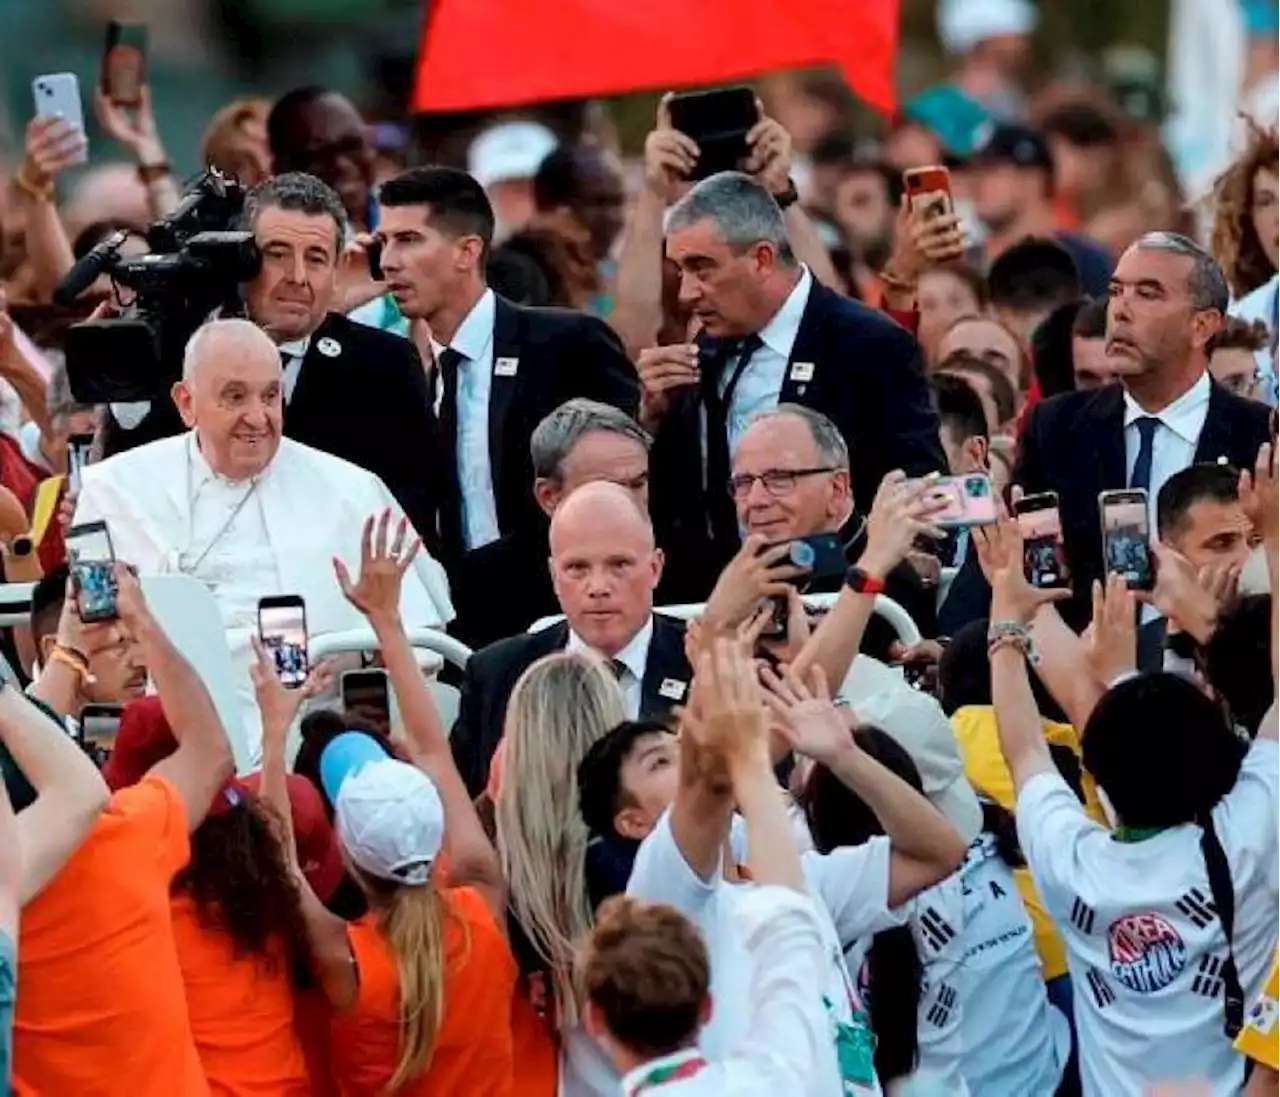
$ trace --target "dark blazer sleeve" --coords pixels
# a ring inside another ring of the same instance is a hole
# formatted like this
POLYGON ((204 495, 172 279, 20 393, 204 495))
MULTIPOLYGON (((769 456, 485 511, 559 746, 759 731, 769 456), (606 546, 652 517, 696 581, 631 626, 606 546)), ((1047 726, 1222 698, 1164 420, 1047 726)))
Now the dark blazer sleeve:
POLYGON ((454 762, 472 798, 482 793, 487 782, 489 762, 497 741, 487 744, 489 727, 492 723, 489 698, 492 684, 487 682, 490 661, 477 652, 469 661, 463 677, 458 713, 450 734, 450 744, 454 762))
POLYGON ((943 471, 948 467, 941 443, 939 421, 930 395, 921 347, 909 333, 900 329, 895 331, 879 370, 886 422, 885 431, 889 440, 888 471, 900 467, 910 476, 922 476, 932 471, 943 471))
POLYGON ((1018 485, 1027 495, 1050 490, 1044 461, 1043 436, 1045 432, 1046 416, 1052 410, 1042 403, 1033 408, 1025 424, 1018 446, 1018 455, 1012 475, 1012 483, 1018 485))
POLYGON ((385 402, 381 409, 387 437, 402 449, 403 459, 388 465, 398 471, 386 484, 430 549, 436 541, 436 512, 443 485, 440 481, 437 428, 425 372, 416 348, 406 340, 397 340, 397 345, 388 347, 383 365, 385 376, 385 402))
POLYGON ((571 383, 573 391, 562 397, 583 396, 617 407, 633 417, 638 413, 640 394, 638 375, 619 338, 605 322, 594 316, 581 315, 571 330, 575 370, 571 383))

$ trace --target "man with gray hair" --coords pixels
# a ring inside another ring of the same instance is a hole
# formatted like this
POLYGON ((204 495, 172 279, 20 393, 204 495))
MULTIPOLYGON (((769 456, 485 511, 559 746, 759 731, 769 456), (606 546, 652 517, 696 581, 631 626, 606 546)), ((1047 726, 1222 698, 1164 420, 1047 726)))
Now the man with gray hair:
POLYGON ((1211 256, 1192 240, 1174 233, 1152 232, 1138 239, 1120 258, 1111 281, 1106 320, 1106 362, 1120 382, 1103 388, 1062 394, 1035 407, 1024 432, 1014 480, 1026 493, 1057 492, 1067 554, 1077 595, 1066 614, 1074 625, 1088 620, 1090 583, 1104 574, 1098 496, 1103 491, 1131 488, 1147 492, 1150 530, 1156 530, 1155 502, 1161 486, 1175 473, 1195 463, 1228 463, 1238 468, 1252 468, 1259 446, 1269 438, 1269 408, 1230 393, 1212 380, 1207 363, 1209 342, 1223 324, 1229 294, 1221 271, 1211 256))
POLYGON ((916 340, 886 316, 819 284, 793 254, 780 206, 764 187, 745 173, 725 172, 704 179, 669 211, 666 252, 680 269, 680 301, 691 310, 699 335, 696 343, 646 349, 638 362, 643 389, 640 422, 653 433, 654 519, 681 575, 682 594, 695 600, 705 596, 719 571, 738 548, 737 522, 727 489, 731 454, 752 417, 783 402, 814 408, 833 421, 852 453, 852 496, 867 509, 884 474, 897 467, 915 476, 946 467, 916 340))
MULTIPOLYGON (((585 483, 609 481, 627 490, 640 510, 648 514, 649 436, 630 416, 615 407, 581 396, 566 401, 540 421, 531 434, 530 451, 534 480, 531 488, 541 514, 549 521, 563 499, 585 483)), ((547 521, 536 525, 522 526, 499 541, 475 551, 476 581, 454 583, 458 618, 455 633, 474 648, 522 631, 536 620, 558 611, 547 567, 547 521), (492 598, 492 576, 503 576, 504 590, 502 599, 492 598)))

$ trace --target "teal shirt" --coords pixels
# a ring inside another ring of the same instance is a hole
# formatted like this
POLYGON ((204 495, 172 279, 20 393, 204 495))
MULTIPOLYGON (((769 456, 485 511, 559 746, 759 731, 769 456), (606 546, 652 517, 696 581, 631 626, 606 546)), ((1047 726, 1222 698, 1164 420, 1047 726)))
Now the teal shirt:
POLYGON ((14 941, 6 934, 0 932, 0 1097, 9 1097, 10 1091, 12 1064, 12 1032, 16 998, 17 965, 14 941))

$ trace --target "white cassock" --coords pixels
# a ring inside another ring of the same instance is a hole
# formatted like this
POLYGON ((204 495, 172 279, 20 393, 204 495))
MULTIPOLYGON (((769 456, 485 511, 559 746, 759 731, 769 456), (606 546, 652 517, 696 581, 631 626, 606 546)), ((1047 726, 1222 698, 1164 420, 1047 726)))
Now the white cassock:
MULTIPOLYGON (((402 513, 380 478, 341 459, 284 437, 267 470, 249 481, 232 482, 213 472, 199 451, 194 431, 141 446, 84 469, 73 524, 106 520, 117 559, 136 567, 141 576, 183 574, 195 578, 210 590, 225 626, 242 702, 246 735, 256 755, 261 740, 260 722, 248 673, 252 658, 250 639, 257 631, 257 603, 263 596, 300 595, 304 601, 309 637, 368 626, 362 615, 346 601, 333 573, 332 559, 339 556, 356 576, 364 521, 390 507, 397 522, 402 513)), ((404 578, 400 610, 406 628, 442 626, 454 617, 444 569, 423 550, 404 578)))

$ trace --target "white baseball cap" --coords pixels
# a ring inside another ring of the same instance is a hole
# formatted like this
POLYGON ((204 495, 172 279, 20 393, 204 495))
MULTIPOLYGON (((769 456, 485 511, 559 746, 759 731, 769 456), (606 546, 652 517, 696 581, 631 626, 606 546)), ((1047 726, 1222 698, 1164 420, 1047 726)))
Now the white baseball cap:
POLYGON ((336 834, 342 846, 356 867, 378 878, 407 886, 426 884, 432 863, 441 850, 444 834, 444 809, 433 781, 417 767, 388 757, 365 763, 344 778, 335 805, 336 834))
POLYGON ((942 0, 937 13, 939 36, 946 50, 952 54, 967 54, 980 42, 989 38, 1008 35, 1029 35, 1035 30, 1038 18, 1036 8, 1026 0, 942 0))
POLYGON ((483 131, 472 141, 468 151, 468 171, 485 188, 502 181, 533 178, 544 160, 558 145, 557 139, 550 129, 539 123, 531 121, 514 121, 497 124, 483 131))

